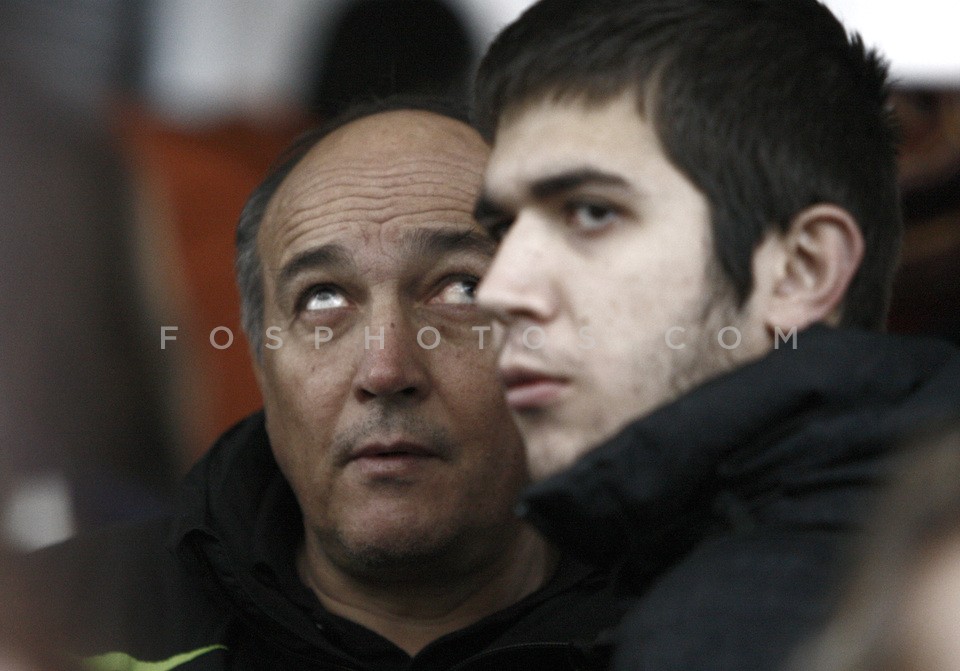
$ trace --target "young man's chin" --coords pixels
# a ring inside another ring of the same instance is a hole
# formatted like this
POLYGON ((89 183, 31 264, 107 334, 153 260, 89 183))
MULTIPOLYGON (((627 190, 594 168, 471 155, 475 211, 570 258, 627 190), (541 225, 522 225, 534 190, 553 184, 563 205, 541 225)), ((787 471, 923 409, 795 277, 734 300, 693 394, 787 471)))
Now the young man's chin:
POLYGON ((526 441, 527 462, 530 475, 533 481, 539 481, 559 473, 568 468, 581 456, 590 449, 590 445, 579 440, 561 427, 554 432, 538 431, 528 433, 521 431, 526 441))

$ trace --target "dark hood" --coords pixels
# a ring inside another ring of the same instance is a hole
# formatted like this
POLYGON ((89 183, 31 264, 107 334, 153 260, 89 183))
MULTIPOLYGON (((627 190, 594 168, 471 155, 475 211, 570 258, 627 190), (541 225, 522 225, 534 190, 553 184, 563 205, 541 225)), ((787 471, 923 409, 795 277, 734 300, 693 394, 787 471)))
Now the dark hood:
POLYGON ((245 419, 226 432, 188 474, 181 490, 171 544, 183 562, 209 578, 204 583, 216 590, 214 597, 267 638, 308 656, 318 648, 336 654, 318 633, 311 613, 316 604, 313 596, 299 583, 293 559, 303 534, 301 512, 293 493, 274 459, 262 411, 245 419))
POLYGON ((279 542, 286 549, 295 547, 302 534, 301 512, 291 489, 282 475, 274 458, 266 431, 264 416, 262 410, 245 419, 223 434, 209 451, 193 468, 184 480, 178 503, 173 542, 178 548, 190 535, 199 533, 216 538, 231 551, 231 565, 250 567, 276 553, 274 547, 279 542))
POLYGON ((960 410, 960 357, 953 345, 933 340, 815 326, 799 334, 795 350, 789 341, 765 357, 707 383, 623 429, 617 436, 585 455, 568 470, 530 487, 520 508, 525 517, 565 550, 595 565, 625 564, 632 571, 654 570, 718 524, 748 529, 757 522, 793 528, 834 528, 854 525, 864 506, 863 494, 884 480, 892 445, 915 429, 960 410))

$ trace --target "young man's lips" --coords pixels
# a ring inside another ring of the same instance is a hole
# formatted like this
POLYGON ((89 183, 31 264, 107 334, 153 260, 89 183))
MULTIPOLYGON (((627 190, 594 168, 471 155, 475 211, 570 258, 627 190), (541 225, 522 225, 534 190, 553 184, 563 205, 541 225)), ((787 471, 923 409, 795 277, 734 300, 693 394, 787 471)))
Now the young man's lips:
POLYGON ((558 376, 523 368, 505 368, 500 371, 502 382, 505 388, 505 397, 508 407, 515 411, 533 410, 546 407, 555 402, 563 392, 568 384, 566 379, 558 376))

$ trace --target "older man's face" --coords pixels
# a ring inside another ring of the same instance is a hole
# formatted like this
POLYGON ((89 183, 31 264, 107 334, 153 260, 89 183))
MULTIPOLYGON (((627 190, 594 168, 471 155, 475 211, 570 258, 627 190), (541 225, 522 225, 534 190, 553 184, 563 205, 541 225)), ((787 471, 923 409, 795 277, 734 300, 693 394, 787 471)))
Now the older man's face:
POLYGON ((493 253, 494 244, 471 215, 488 151, 480 136, 462 123, 425 112, 401 111, 380 114, 351 123, 321 141, 289 175, 271 201, 258 240, 264 272, 266 341, 259 373, 273 450, 303 509, 307 529, 335 562, 349 570, 407 563, 449 552, 464 554, 493 552, 506 532, 516 526, 510 509, 526 478, 521 442, 502 398, 488 326, 474 302, 474 290, 493 253))

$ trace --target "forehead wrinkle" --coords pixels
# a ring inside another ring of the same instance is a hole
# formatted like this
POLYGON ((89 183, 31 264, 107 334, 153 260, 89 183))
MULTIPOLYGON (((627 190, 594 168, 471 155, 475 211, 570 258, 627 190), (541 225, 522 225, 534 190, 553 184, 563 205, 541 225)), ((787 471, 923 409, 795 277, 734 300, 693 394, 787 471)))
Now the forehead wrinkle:
POLYGON ((295 205, 287 208, 282 217, 286 224, 296 226, 304 219, 321 219, 332 214, 356 210, 360 212, 393 211, 397 213, 408 212, 413 213, 438 209, 450 209, 468 212, 476 190, 453 193, 444 185, 437 183, 419 182, 400 186, 384 187, 374 186, 362 189, 331 189, 312 194, 309 200, 303 199, 295 205))
POLYGON ((460 162, 429 161, 417 160, 384 165, 379 163, 368 167, 345 165, 339 165, 326 168, 315 168, 282 191, 277 201, 278 208, 295 208, 298 200, 304 200, 314 205, 325 205, 323 193, 356 190, 358 191, 391 192, 395 189, 424 187, 423 192, 409 194, 417 196, 429 196, 444 190, 461 195, 471 201, 483 176, 479 165, 469 169, 460 162), (412 163, 417 163, 417 169, 409 169, 412 163))
POLYGON ((407 230, 401 234, 399 244, 412 255, 432 260, 448 255, 458 253, 478 253, 487 258, 491 258, 496 250, 496 242, 475 225, 468 228, 448 227, 442 228, 419 228, 407 230))
POLYGON ((362 188, 339 189, 326 185, 306 198, 291 202, 282 210, 277 211, 273 220, 278 222, 276 233, 281 250, 293 250, 301 238, 315 234, 316 230, 358 224, 384 224, 391 221, 411 218, 423 221, 435 220, 456 223, 471 223, 474 188, 463 188, 451 194, 448 183, 432 180, 428 182, 419 181, 402 185, 382 186, 373 185, 362 188))
POLYGON ((300 274, 318 269, 330 269, 342 271, 355 270, 354 260, 345 247, 336 243, 328 243, 311 248, 299 253, 280 268, 277 283, 277 290, 283 294, 286 287, 300 274))
MULTIPOLYGON (((446 123, 435 124, 431 120, 429 137, 405 141, 399 132, 373 142, 369 134, 357 132, 361 126, 349 125, 315 146, 286 179, 268 206, 273 242, 271 248, 279 261, 286 261, 299 247, 306 248, 352 235, 352 225, 377 224, 409 219, 414 223, 442 222, 472 223, 472 206, 482 178, 486 147, 461 134, 460 128, 448 128, 446 123)), ((358 235, 367 236, 373 231, 362 232, 358 235)))
POLYGON ((371 225, 381 227, 381 234, 385 234, 384 225, 390 223, 407 225, 424 224, 475 224, 471 214, 459 201, 446 206, 440 202, 434 208, 398 209, 389 204, 365 203, 353 201, 349 205, 319 216, 312 210, 303 211, 297 222, 288 225, 280 236, 282 264, 301 245, 300 240, 316 238, 317 242, 326 241, 335 242, 346 237, 354 237, 350 234, 355 231, 358 236, 366 236, 373 232, 363 228, 371 225), (315 232, 322 229, 320 236, 315 232))

